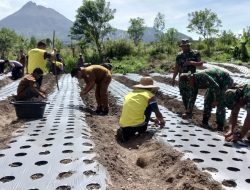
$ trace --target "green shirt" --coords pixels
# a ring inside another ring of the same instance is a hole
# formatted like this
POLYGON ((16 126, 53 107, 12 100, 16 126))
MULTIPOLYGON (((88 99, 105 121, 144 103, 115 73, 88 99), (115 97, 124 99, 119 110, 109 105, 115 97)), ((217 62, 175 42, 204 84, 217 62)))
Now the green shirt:
POLYGON ((188 73, 190 71, 191 73, 195 73, 196 71, 196 67, 193 65, 185 65, 186 61, 196 61, 196 62, 200 61, 200 57, 201 57, 199 52, 196 50, 191 50, 188 52, 184 52, 182 51, 178 53, 176 59, 176 63, 181 69, 181 73, 188 73))
POLYGON ((250 84, 246 84, 243 88, 243 95, 244 93, 243 98, 244 99, 246 103, 246 107, 247 113, 250 113, 250 84))

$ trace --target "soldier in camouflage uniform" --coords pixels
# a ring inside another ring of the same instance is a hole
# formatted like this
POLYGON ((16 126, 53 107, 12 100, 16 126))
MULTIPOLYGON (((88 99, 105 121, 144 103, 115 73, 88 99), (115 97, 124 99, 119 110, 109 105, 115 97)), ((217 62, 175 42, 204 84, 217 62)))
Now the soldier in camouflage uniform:
POLYGON ((193 50, 190 48, 190 44, 189 40, 185 39, 184 38, 181 42, 180 46, 182 49, 182 51, 178 53, 177 57, 176 58, 176 62, 173 76, 172 83, 173 87, 175 84, 175 79, 179 72, 179 76, 182 73, 189 73, 187 72, 195 73, 196 71, 196 67, 198 66, 202 66, 204 62, 202 60, 201 62, 201 57, 199 52, 197 50, 193 50))
POLYGON ((191 117, 193 109, 196 99, 198 93, 198 89, 207 89, 206 93, 204 97, 204 105, 203 118, 202 122, 204 127, 208 127, 208 121, 211 115, 212 108, 217 106, 216 115, 216 121, 218 130, 222 131, 223 129, 225 118, 225 106, 223 98, 225 91, 233 85, 233 80, 227 72, 222 71, 218 69, 212 68, 214 69, 208 69, 192 74, 183 74, 180 78, 180 83, 179 81, 181 95, 184 101, 183 102, 186 109, 186 113, 185 113, 183 118, 187 117, 191 117))
POLYGON ((232 110, 230 118, 230 126, 229 130, 225 136, 225 140, 228 141, 234 141, 241 140, 247 133, 250 129, 250 84, 244 84, 246 85, 236 87, 235 89, 228 89, 225 94, 225 104, 227 108, 232 110), (247 115, 244 121, 243 127, 242 128, 240 132, 238 132, 234 133, 235 127, 237 123, 238 115, 241 107, 245 107, 247 111, 247 115))

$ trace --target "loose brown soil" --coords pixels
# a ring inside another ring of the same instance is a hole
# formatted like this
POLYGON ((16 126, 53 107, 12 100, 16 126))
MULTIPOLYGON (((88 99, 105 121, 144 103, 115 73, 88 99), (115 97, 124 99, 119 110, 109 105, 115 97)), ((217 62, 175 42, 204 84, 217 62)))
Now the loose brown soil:
MULTIPOLYGON (((110 177, 108 190, 145 190, 177 190, 192 189, 196 190, 201 189, 212 189, 217 190, 222 189, 220 184, 211 179, 211 177, 208 173, 199 171, 192 161, 189 160, 181 161, 182 154, 171 147, 152 138, 153 134, 148 132, 138 137, 132 139, 126 143, 119 143, 116 139, 116 132, 118 128, 119 118, 122 108, 116 105, 115 98, 109 95, 110 107, 110 113, 106 116, 99 116, 91 114, 91 110, 95 108, 96 103, 93 89, 88 94, 82 97, 82 98, 86 105, 85 111, 88 111, 86 119, 88 124, 91 128, 92 132, 92 138, 95 143, 95 147, 94 149, 98 154, 97 160, 108 169, 110 177)), ((133 81, 125 81, 131 85, 133 85, 133 81)), ((81 86, 84 86, 83 81, 80 81, 81 86)))
MULTIPOLYGON (((10 105, 10 101, 13 100, 13 97, 10 97, 6 100, 0 101, 0 111, 2 114, 1 113, 0 124, 0 150, 1 148, 5 148, 8 146, 6 145, 12 136, 21 135, 21 133, 13 133, 16 131, 24 127, 24 125, 23 125, 26 120, 20 119, 17 118, 16 115, 14 107, 11 103, 10 105)), ((47 94, 51 93, 54 89, 55 83, 55 78, 53 75, 49 74, 45 75, 47 76, 44 76, 42 88, 45 90, 46 94, 47 94)))
POLYGON ((11 83, 12 82, 14 81, 9 77, 7 77, 2 80, 0 80, 0 88, 1 88, 6 85, 11 83))

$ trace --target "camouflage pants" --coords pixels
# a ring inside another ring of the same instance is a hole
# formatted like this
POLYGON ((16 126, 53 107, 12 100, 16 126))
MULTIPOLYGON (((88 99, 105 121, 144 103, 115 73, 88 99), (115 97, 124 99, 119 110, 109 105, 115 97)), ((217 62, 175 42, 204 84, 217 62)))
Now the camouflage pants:
POLYGON ((179 83, 179 86, 180 94, 182 97, 182 99, 185 109, 191 111, 191 113, 192 113, 195 102, 197 97, 198 91, 198 89, 194 89, 192 90, 185 85, 185 86, 181 83, 179 83))
MULTIPOLYGON (((205 95, 204 100, 204 104, 203 119, 203 123, 204 123, 208 122, 209 118, 210 118, 212 109, 212 104, 214 100, 213 92, 209 89, 208 89, 205 95)), ((226 112, 224 101, 222 98, 219 98, 218 101, 218 103, 216 111, 216 122, 218 126, 222 126, 224 125, 226 112)), ((222 95, 221 97, 223 97, 222 95)))

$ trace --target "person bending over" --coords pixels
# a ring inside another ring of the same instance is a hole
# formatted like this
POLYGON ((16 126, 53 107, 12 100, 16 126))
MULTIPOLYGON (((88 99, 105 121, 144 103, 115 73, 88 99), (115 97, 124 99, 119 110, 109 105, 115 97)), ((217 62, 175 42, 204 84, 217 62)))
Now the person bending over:
POLYGON ((90 65, 92 66, 76 68, 72 69, 71 74, 72 77, 75 77, 79 79, 84 79, 86 85, 82 91, 81 94, 82 96, 86 94, 96 85, 95 95, 97 104, 96 113, 97 114, 103 115, 107 115, 109 111, 108 98, 108 87, 111 81, 111 71, 102 66, 98 65, 90 65))
POLYGON ((228 89, 225 94, 225 104, 227 108, 233 110, 231 111, 230 122, 230 126, 229 130, 225 135, 225 140, 230 142, 240 140, 245 137, 247 133, 250 129, 250 84, 244 84, 246 85, 236 87, 235 89, 228 89), (245 107, 247 111, 247 113, 243 126, 239 132, 235 132, 235 125, 236 127, 239 112, 241 107, 245 107))

